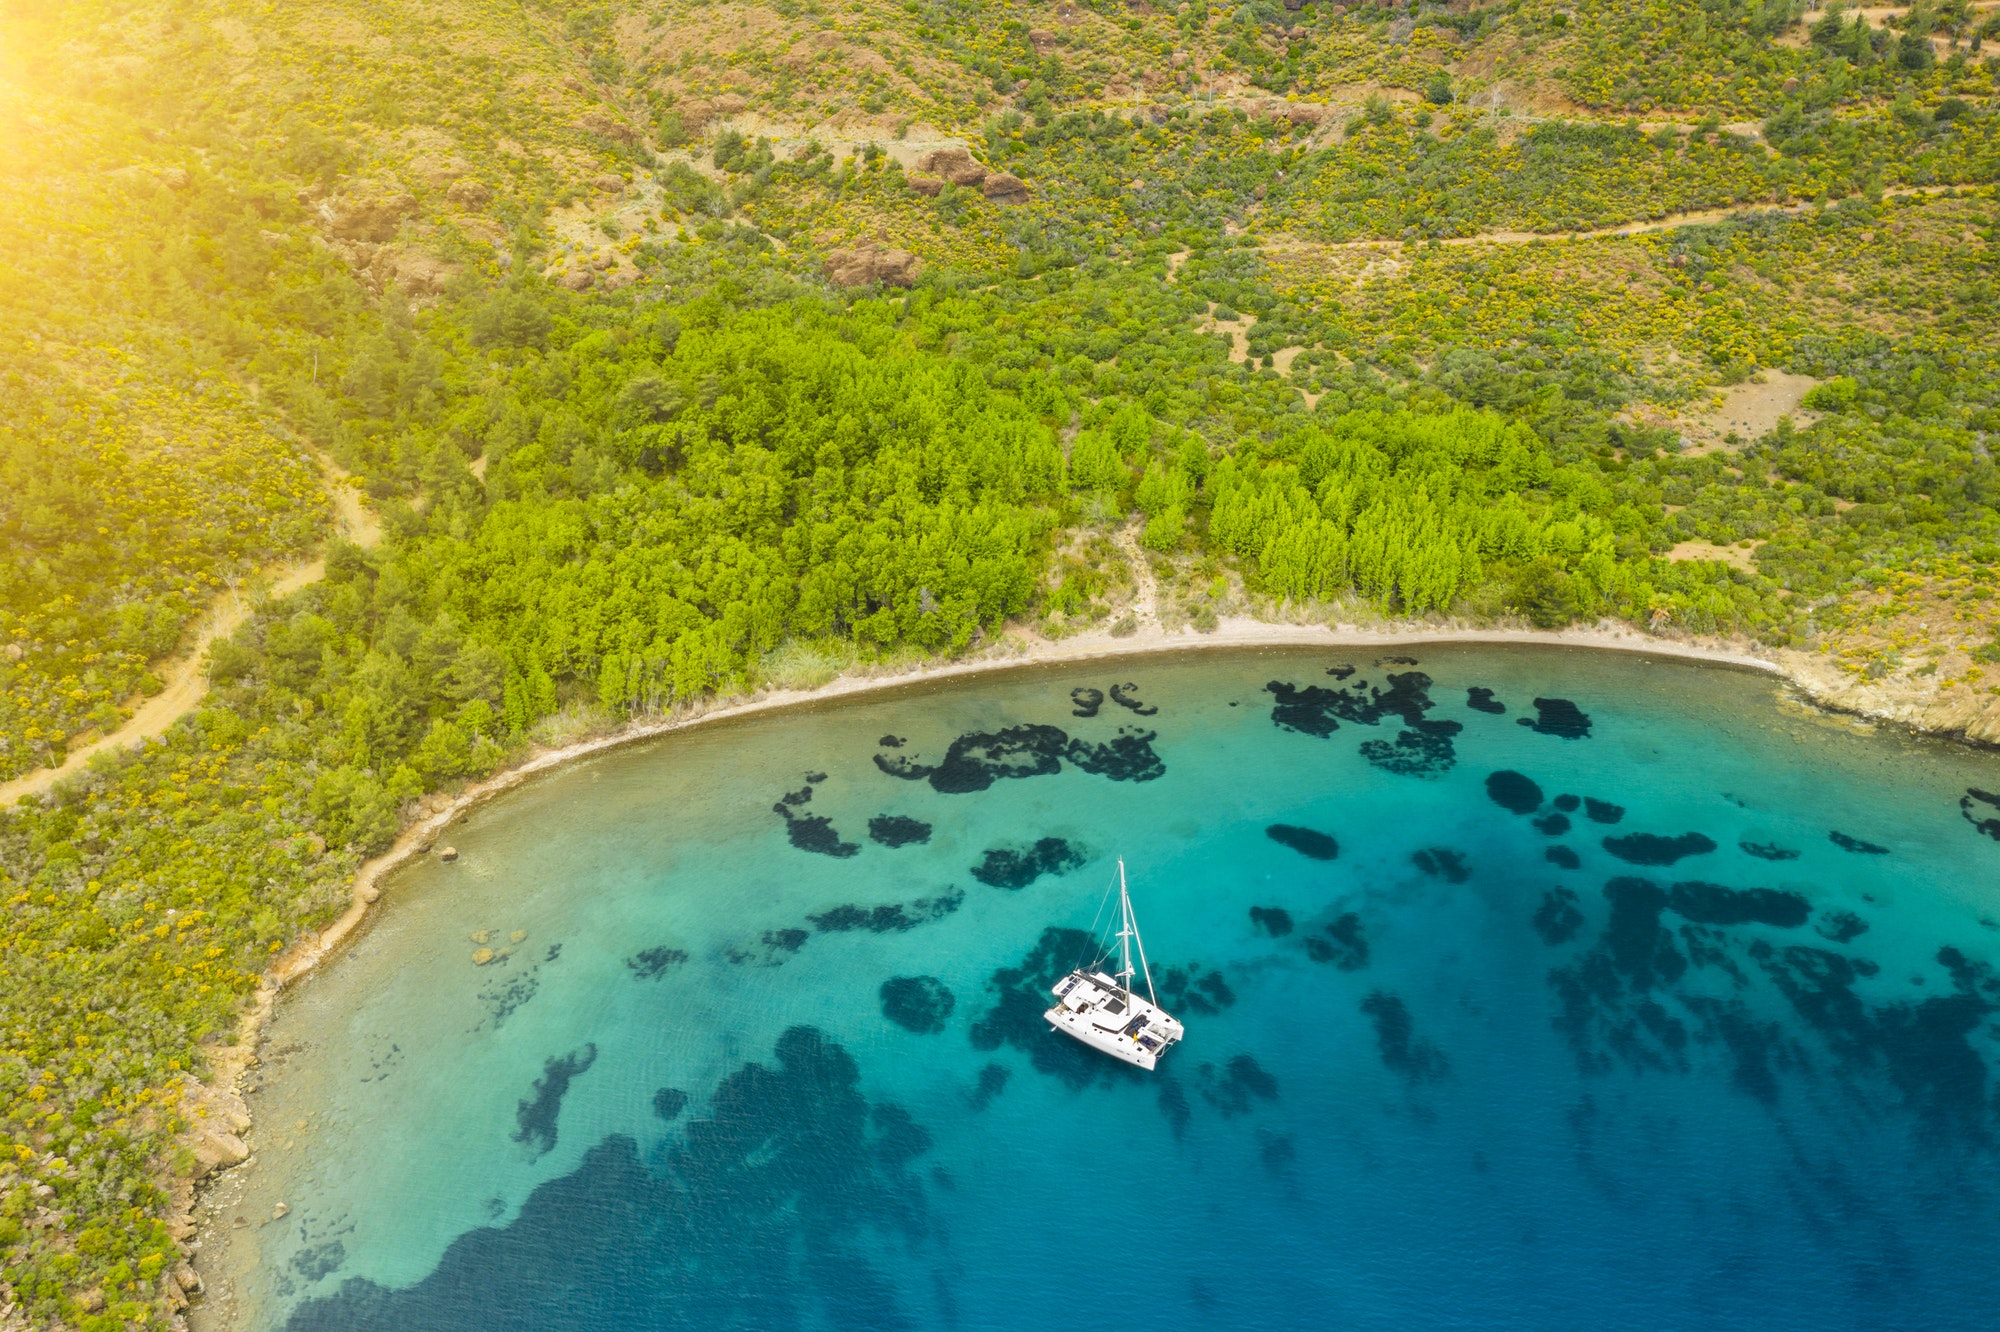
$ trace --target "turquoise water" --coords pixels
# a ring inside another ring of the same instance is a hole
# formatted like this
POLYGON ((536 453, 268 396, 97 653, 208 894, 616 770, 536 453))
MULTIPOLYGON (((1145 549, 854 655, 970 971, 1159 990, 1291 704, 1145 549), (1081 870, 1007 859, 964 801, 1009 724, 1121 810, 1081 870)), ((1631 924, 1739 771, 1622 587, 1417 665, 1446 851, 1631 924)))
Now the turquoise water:
POLYGON ((1410 663, 1329 652, 1235 653, 1032 671, 698 730, 580 764, 484 808, 451 834, 462 858, 400 875, 366 936, 280 1007, 253 1097, 255 1162, 221 1189, 203 1255, 212 1311, 248 1328, 1035 1328, 1109 1316, 1136 1326, 1659 1328, 1991 1327, 1999 1298, 2000 841, 1980 829, 2000 758, 1810 715, 1762 677, 1682 663, 1557 650, 1419 649, 1410 663), (1067 969, 1094 914, 1122 854, 1157 981, 1189 1035, 1150 1076, 1097 1057, 1041 1027, 1042 976, 1067 969))

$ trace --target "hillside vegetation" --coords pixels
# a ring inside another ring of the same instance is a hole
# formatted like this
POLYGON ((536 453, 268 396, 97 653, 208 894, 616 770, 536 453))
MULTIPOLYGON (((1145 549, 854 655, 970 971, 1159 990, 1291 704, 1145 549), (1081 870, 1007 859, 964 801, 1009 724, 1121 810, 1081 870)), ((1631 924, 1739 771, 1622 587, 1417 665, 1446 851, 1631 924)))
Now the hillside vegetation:
POLYGON ((182 1208, 212 1159, 188 1131, 194 1094, 273 957, 345 907, 352 872, 433 799, 551 744, 743 690, 1125 621, 1138 574, 1118 552, 1136 536, 1174 625, 1243 612, 1311 620, 1425 617, 1557 626, 1600 618, 1820 655, 1845 673, 1997 706, 2000 392, 2000 28, 1992 10, 1955 2, 1861 15, 1773 0, 1368 4, 778 3, 342 0, 254 7, 208 0, 1 3, 0 182, 0 780, 47 766, 143 699, 210 598, 291 557, 324 553, 326 578, 257 610, 208 657, 206 699, 167 734, 0 814, 0 1296, 26 1327, 167 1327, 184 1305, 182 1208), (316 449, 359 478, 385 529, 374 549, 332 543, 316 449), (1728 426, 1720 405, 1783 370, 1811 389, 1754 431, 1728 426))

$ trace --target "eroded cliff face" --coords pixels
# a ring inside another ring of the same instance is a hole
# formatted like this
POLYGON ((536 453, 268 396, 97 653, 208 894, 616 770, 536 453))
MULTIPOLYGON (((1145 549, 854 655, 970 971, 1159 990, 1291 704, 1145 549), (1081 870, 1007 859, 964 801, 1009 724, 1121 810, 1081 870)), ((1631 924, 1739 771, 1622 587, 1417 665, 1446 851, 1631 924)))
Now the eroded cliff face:
POLYGON ((1815 615, 1817 638, 1809 650, 1785 649, 1771 655, 1790 676, 1825 706, 2000 745, 2000 603, 1985 566, 1948 557, 1922 567, 1881 576, 1876 585, 1845 595, 1839 604, 1815 615))
POLYGON ((1924 731, 1961 736, 1972 741, 2000 745, 2000 697, 1981 678, 1969 681, 1956 677, 1943 677, 1943 668, 1928 676, 1900 670, 1871 680, 1843 668, 1841 659, 1831 654, 1786 649, 1775 654, 1774 660, 1818 703, 1837 710, 1902 723, 1924 731))

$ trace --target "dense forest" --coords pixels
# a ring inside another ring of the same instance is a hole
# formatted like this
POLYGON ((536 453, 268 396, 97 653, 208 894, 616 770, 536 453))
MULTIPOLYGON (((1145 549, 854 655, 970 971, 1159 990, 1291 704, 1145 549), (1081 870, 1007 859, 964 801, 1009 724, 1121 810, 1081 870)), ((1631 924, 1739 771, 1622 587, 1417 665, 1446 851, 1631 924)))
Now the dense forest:
POLYGON ((34 774, 131 713, 220 596, 252 611, 205 659, 206 696, 169 731, 1 812, 0 1297, 25 1327, 167 1327, 184 1299, 170 1201, 197 1172, 186 1107, 271 959, 343 908, 356 864, 387 846, 422 803, 556 743, 763 687, 1123 625, 1143 559, 1170 625, 1212 630, 1222 616, 1562 625, 1603 620, 1829 656, 1858 679, 1903 675, 1982 695, 1999 656, 2000 436, 2000 18, 1962 1, 1867 11, 1776 0, 1180 5, 959 3, 733 6, 671 0, 330 1, 251 14, 219 0, 68 0, 11 14, 0 106, 12 143, 0 191, 0 781, 34 774), (322 458, 356 479, 382 523, 378 545, 333 540, 322 458), (1739 433, 1719 405, 1782 372, 1812 386, 1767 425, 1739 433), (325 576, 280 599, 262 596, 273 570, 320 557, 325 576))

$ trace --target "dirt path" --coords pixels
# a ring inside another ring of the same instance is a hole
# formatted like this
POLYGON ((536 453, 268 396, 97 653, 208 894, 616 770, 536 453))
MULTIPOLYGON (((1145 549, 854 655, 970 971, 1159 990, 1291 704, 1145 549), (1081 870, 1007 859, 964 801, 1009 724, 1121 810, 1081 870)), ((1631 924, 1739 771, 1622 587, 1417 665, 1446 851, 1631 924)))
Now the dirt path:
MULTIPOLYGON (((308 561, 278 565, 261 570, 217 595, 191 627, 185 650, 155 669, 166 683, 162 692, 145 701, 114 732, 70 751, 61 767, 37 770, 0 784, 0 806, 10 806, 24 796, 40 796, 65 778, 83 769, 93 756, 164 734, 180 717, 198 705, 208 689, 203 667, 210 645, 234 632, 262 600, 284 597, 324 577, 324 556, 308 561)), ((379 517, 363 505, 358 494, 328 456, 313 451, 335 510, 337 535, 364 547, 375 545, 382 535, 379 517)))
MULTIPOLYGON (((1626 237, 1678 229, 1687 226, 1717 223, 1742 213, 1777 211, 1798 214, 1813 206, 1808 200, 1781 205, 1752 203, 1666 215, 1660 218, 1593 230, 1543 233, 1512 231, 1493 231, 1437 240, 1442 246, 1517 245, 1538 242, 1563 242, 1626 237)), ((1261 248, 1273 251, 1398 250, 1407 244, 1426 245, 1428 241, 1410 242, 1394 239, 1365 239, 1342 242, 1321 243, 1281 233, 1266 241, 1261 248)), ((1925 196, 1942 194, 1966 187, 1942 185, 1884 190, 1884 197, 1925 196)))
POLYGON ((1156 629, 1159 625, 1157 581, 1149 560, 1138 542, 1139 526, 1134 525, 1119 529, 1114 539, 1129 562, 1133 573, 1135 593, 1131 612, 1142 627, 1150 626, 1156 629))

